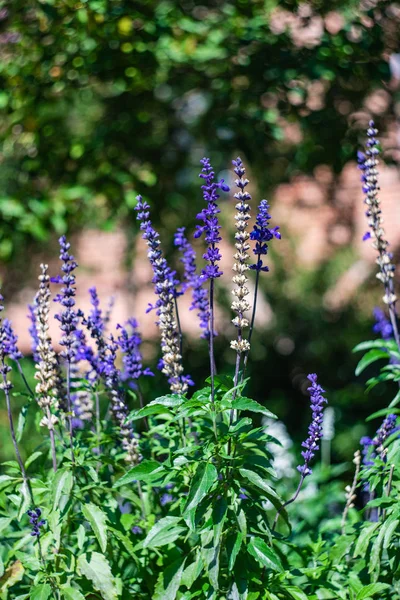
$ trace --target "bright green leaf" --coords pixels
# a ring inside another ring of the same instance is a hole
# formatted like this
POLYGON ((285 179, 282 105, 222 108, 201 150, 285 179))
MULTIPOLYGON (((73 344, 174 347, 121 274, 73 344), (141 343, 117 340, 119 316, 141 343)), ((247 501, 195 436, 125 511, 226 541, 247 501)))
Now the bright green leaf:
POLYGON ((118 594, 117 593, 116 584, 109 564, 104 555, 96 552, 91 552, 79 556, 77 561, 78 571, 93 583, 94 588, 100 592, 104 600, 116 600, 118 594))
POLYGON ((83 506, 82 511, 83 515, 87 520, 90 524, 95 535, 99 543, 101 549, 103 553, 106 551, 107 543, 107 526, 106 522, 107 520, 106 516, 101 509, 92 503, 90 503, 83 506))
POLYGON ((260 563, 265 567, 279 572, 283 572, 283 568, 279 558, 273 551, 266 543, 265 541, 258 537, 252 537, 247 547, 248 552, 260 563))

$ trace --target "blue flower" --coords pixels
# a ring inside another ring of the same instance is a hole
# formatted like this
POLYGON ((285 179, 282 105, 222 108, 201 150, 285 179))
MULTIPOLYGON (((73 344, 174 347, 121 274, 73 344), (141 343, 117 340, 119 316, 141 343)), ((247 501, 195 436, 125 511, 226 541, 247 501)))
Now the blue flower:
POLYGON ((221 227, 218 220, 218 215, 220 212, 217 202, 219 198, 218 190, 220 189, 225 192, 229 191, 229 187, 225 184, 223 178, 218 182, 214 181, 215 175, 208 158, 204 158, 200 161, 203 168, 199 176, 206 182, 202 186, 204 200, 207 202, 207 206, 197 215, 197 218, 203 221, 204 225, 197 225, 196 231, 193 237, 198 238, 203 234, 208 245, 207 251, 203 254, 203 258, 209 263, 202 271, 203 279, 211 279, 219 277, 223 274, 219 269, 217 264, 222 257, 217 246, 221 240, 220 231, 221 227))
POLYGON ((323 412, 323 406, 327 401, 323 394, 325 391, 317 382, 317 374, 309 374, 307 378, 311 381, 311 386, 307 388, 309 389, 312 414, 312 420, 308 430, 308 438, 301 444, 305 449, 302 453, 304 460, 304 465, 300 465, 296 468, 304 477, 313 473, 309 466, 309 465, 316 452, 319 448, 319 441, 322 436, 323 412))
POLYGON ((268 266, 264 266, 261 257, 267 254, 268 250, 268 242, 274 238, 281 239, 281 235, 279 231, 279 227, 269 228, 269 222, 271 219, 269 212, 269 203, 265 199, 260 202, 258 209, 258 212, 253 230, 250 234, 250 239, 255 240, 256 241, 255 248, 252 250, 257 257, 257 263, 249 267, 254 270, 267 272, 269 270, 268 266))

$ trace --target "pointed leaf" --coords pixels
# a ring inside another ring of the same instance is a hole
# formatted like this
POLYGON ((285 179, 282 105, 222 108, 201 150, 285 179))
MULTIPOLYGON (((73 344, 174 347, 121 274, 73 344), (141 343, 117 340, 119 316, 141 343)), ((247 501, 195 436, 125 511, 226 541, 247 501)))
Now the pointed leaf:
POLYGON ((111 571, 110 565, 104 555, 96 552, 91 552, 79 556, 77 563, 78 570, 90 581, 91 581, 95 589, 99 591, 104 600, 116 600, 118 595, 114 578, 111 571))
POLYGON ((107 526, 106 522, 107 520, 106 516, 101 509, 92 503, 90 503, 83 506, 82 511, 83 515, 90 524, 93 531, 99 543, 101 549, 103 553, 106 551, 107 543, 107 526))
POLYGON ((52 485, 53 503, 53 510, 62 509, 60 501, 63 495, 65 497, 62 503, 64 507, 71 494, 73 486, 73 476, 72 472, 68 469, 59 469, 56 474, 52 485))
POLYGON ((42 584, 40 585, 34 586, 30 591, 30 600, 47 600, 51 597, 52 593, 51 585, 47 584, 42 584))
POLYGON ((263 406, 256 401, 246 397, 239 397, 234 400, 231 404, 233 409, 241 411, 249 411, 262 414, 267 417, 274 419, 277 419, 277 416, 275 415, 263 406))
POLYGON ((162 572, 159 575, 152 599, 155 600, 175 600, 178 590, 180 586, 186 560, 180 558, 162 572))
POLYGON ((369 598, 386 590, 391 587, 387 584, 383 583, 372 583, 362 588, 358 593, 355 600, 363 600, 369 598))
POLYGON ((239 553, 243 538, 243 535, 239 532, 235 532, 228 537, 226 543, 226 549, 228 557, 228 567, 229 571, 233 570, 238 553, 239 553))
POLYGON ((206 463, 202 462, 199 465, 191 483, 190 489, 184 512, 186 513, 199 504, 209 491, 213 484, 217 481, 218 475, 216 468, 212 463, 206 463))
POLYGON ((165 517, 159 520, 152 528, 149 532, 143 543, 144 548, 153 548, 162 546, 171 543, 177 539, 183 532, 187 531, 186 527, 178 526, 178 523, 182 521, 182 517, 175 517, 171 516, 169 517, 165 517))
POLYGON ((356 376, 360 375, 368 366, 378 360, 382 359, 386 359, 389 357, 388 353, 382 350, 377 349, 373 349, 366 353, 359 362, 356 368, 355 373, 356 376))
POLYGON ((134 481, 150 481, 155 479, 160 476, 165 470, 164 466, 158 462, 153 460, 145 460, 140 463, 131 469, 116 482, 113 487, 115 488, 132 483, 134 481))
POLYGON ((83 595, 80 591, 75 588, 69 587, 62 587, 61 589, 63 597, 64 600, 85 600, 84 596, 83 595))
POLYGON ((278 556, 274 553, 272 549, 267 545, 265 541, 258 537, 252 537, 247 547, 248 552, 259 562, 265 567, 279 572, 283 572, 283 568, 278 556))
MULTIPOLYGON (((244 469, 239 469, 240 474, 246 479, 256 486, 263 490, 264 494, 277 510, 282 509, 283 504, 281 500, 274 490, 270 487, 262 477, 256 472, 252 470, 244 469)), ((289 527, 289 522, 287 514, 284 509, 279 513, 284 519, 289 527)))

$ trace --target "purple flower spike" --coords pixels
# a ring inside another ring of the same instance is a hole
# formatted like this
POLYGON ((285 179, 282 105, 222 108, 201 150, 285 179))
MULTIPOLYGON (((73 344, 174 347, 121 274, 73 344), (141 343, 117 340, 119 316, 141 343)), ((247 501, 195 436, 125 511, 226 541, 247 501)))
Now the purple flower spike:
POLYGON ((305 449, 302 453, 304 460, 304 465, 300 465, 297 467, 298 471, 302 474, 303 478, 312 473, 309 465, 316 452, 319 448, 319 441, 322 436, 323 410, 323 405, 328 402, 322 394, 326 391, 317 383, 317 374, 309 374, 308 378, 312 385, 308 389, 310 396, 312 415, 312 420, 308 430, 309 435, 306 441, 301 444, 305 449))
POLYGON ((155 306, 159 319, 158 324, 161 335, 161 349, 163 354, 162 371, 167 377, 172 392, 182 394, 187 391, 187 384, 182 378, 183 371, 179 335, 175 315, 175 301, 177 294, 176 290, 177 282, 175 278, 175 272, 170 269, 162 251, 158 232, 154 229, 150 220, 150 205, 138 195, 138 202, 135 208, 143 238, 147 242, 148 250, 148 257, 154 273, 153 281, 157 298, 155 306))
POLYGON ((12 328, 11 323, 9 319, 4 319, 3 324, 4 341, 5 351, 11 359, 17 361, 23 358, 23 354, 19 350, 17 345, 18 339, 12 328))
MULTIPOLYGON (((178 229, 174 237, 174 243, 182 254, 182 258, 180 259, 184 266, 184 276, 185 280, 182 287, 183 292, 190 288, 192 289, 192 302, 189 310, 198 310, 197 315, 200 321, 200 328, 204 330, 201 337, 208 340, 210 334, 209 329, 210 314, 208 297, 208 293, 204 286, 205 279, 197 273, 196 262, 196 254, 192 246, 185 236, 185 228, 183 227, 178 229)), ((213 336, 217 336, 216 331, 213 336)))
POLYGON ((70 245, 67 241, 65 235, 59 239, 60 249, 60 258, 62 262, 61 270, 64 274, 50 279, 53 283, 64 284, 60 292, 53 300, 59 303, 63 308, 62 312, 54 317, 60 322, 60 328, 62 332, 60 343, 64 348, 60 355, 70 363, 74 362, 76 353, 76 332, 79 319, 77 313, 74 308, 76 291, 75 286, 75 276, 74 272, 77 266, 78 266, 73 256, 69 253, 70 245))
POLYGON ((119 325, 116 326, 121 332, 118 338, 118 344, 123 354, 122 359, 124 366, 124 371, 122 375, 122 380, 136 380, 143 376, 154 376, 153 372, 148 368, 143 369, 142 356, 140 349, 142 338, 138 330, 138 324, 136 319, 130 318, 126 324, 131 328, 131 334, 126 327, 119 325))
POLYGON ((258 209, 258 213, 256 218, 256 222, 250 235, 250 239, 255 240, 256 244, 253 250, 254 253, 257 257, 257 263, 249 267, 254 270, 267 272, 269 270, 268 266, 263 266, 263 262, 260 256, 267 255, 268 251, 268 242, 274 238, 281 239, 281 235, 279 231, 279 227, 269 228, 269 222, 271 218, 269 211, 269 203, 265 199, 260 202, 258 209))
POLYGON ((373 332, 381 336, 381 339, 388 340, 393 338, 393 328, 389 320, 386 316, 383 310, 376 306, 373 311, 373 315, 375 319, 375 323, 373 327, 373 332))
POLYGON ((27 316, 31 323, 29 328, 29 332, 31 337, 31 345, 33 358, 36 364, 40 359, 37 350, 39 343, 37 324, 36 313, 36 307, 37 303, 35 297, 34 304, 29 304, 28 307, 29 312, 27 316))
POLYGON ((379 452, 381 460, 385 460, 386 453, 386 449, 383 447, 386 440, 395 432, 400 430, 400 427, 396 427, 397 416, 394 414, 389 414, 384 420, 382 424, 377 431, 375 436, 372 438, 366 436, 360 439, 360 443, 363 447, 363 464, 366 466, 370 466, 374 464, 374 460, 379 452))
POLYGON ((202 257, 209 263, 202 271, 202 275, 204 279, 211 279, 219 277, 223 274, 220 270, 217 263, 221 260, 221 255, 217 246, 221 240, 220 231, 221 227, 218 220, 218 215, 221 211, 218 207, 217 201, 219 197, 218 188, 225 192, 229 191, 229 187, 225 184, 223 178, 218 182, 214 181, 215 175, 208 158, 204 158, 200 161, 203 168, 199 176, 206 182, 202 186, 204 200, 207 202, 207 207, 202 210, 196 217, 203 221, 204 225, 198 225, 194 237, 198 238, 204 233, 208 248, 202 257))
POLYGON ((40 508, 35 508, 27 511, 27 515, 30 517, 29 521, 32 526, 31 536, 39 538, 40 534, 40 528, 45 525, 46 521, 40 518, 42 513, 40 508))

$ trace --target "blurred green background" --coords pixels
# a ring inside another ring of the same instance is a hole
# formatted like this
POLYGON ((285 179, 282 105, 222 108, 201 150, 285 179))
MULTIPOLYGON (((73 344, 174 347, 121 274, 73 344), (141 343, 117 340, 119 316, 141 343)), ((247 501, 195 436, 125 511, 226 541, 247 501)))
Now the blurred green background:
MULTIPOLYGON (((328 204, 336 204, 334 190, 340 185, 342 169, 353 159, 363 139, 367 118, 374 117, 381 131, 394 131, 397 113, 396 51, 399 44, 399 10, 397 4, 379 0, 298 2, 266 0, 226 2, 98 0, 13 0, 0 2, 0 247, 1 275, 7 304, 19 295, 45 247, 57 251, 56 238, 62 233, 75 234, 83 228, 122 229, 128 237, 130 250, 137 231, 133 209, 137 192, 151 200, 156 224, 162 227, 164 248, 171 254, 173 229, 182 224, 192 229, 203 201, 199 192, 199 158, 210 155, 217 171, 225 176, 233 157, 240 153, 251 173, 253 198, 273 197, 277 186, 304 174, 313 180, 321 165, 330 172, 328 204), (371 102, 378 91, 385 103, 371 102)), ((287 255, 274 243, 272 271, 262 281, 275 318, 268 328, 258 330, 253 342, 250 393, 282 418, 296 442, 304 436, 310 414, 304 388, 304 374, 315 371, 326 388, 336 416, 335 461, 350 458, 361 436, 373 427, 364 425, 365 416, 388 403, 394 390, 383 387, 366 396, 362 386, 373 370, 366 372, 364 380, 353 376, 357 359, 350 353, 353 345, 371 336, 372 308, 381 299, 373 274, 359 288, 353 302, 334 310, 322 302, 323 295, 357 259, 357 248, 349 242, 310 268, 289 259, 296 254, 297 242, 282 225, 287 255)), ((190 338, 186 363, 197 383, 207 375, 207 347, 190 338)), ((223 334, 217 338, 218 370, 229 371, 234 359, 223 334)), ((0 405, 1 458, 11 457, 4 404, 0 405)), ((152 399, 167 388, 158 374, 146 391, 152 399)), ((397 154, 388 150, 387 160, 395 163, 397 154)), ((307 221, 299 238, 310 235, 307 221)), ((31 436, 23 451, 37 443, 31 436)), ((133 258, 132 251, 126 255, 127 266, 133 258)), ((221 305, 229 301, 222 293, 221 305)), ((22 401, 16 397, 16 411, 22 401)))

